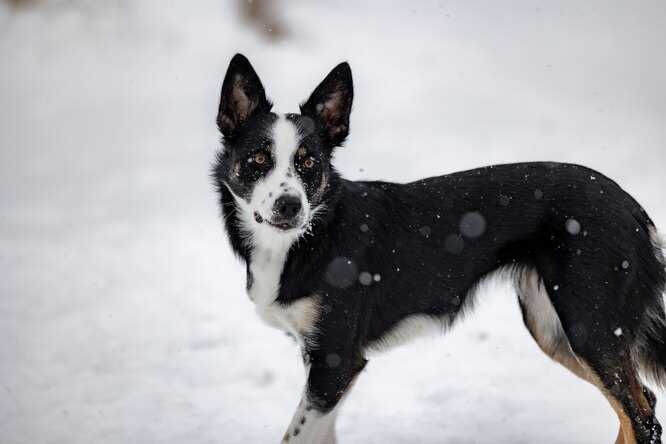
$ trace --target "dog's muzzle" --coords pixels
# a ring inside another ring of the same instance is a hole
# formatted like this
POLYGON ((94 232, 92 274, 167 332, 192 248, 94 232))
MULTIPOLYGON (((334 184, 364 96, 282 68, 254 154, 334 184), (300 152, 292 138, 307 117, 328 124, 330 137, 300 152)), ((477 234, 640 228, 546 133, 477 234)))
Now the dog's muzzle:
POLYGON ((304 212, 300 197, 293 195, 286 194, 277 198, 274 203, 272 211, 272 217, 267 218, 262 217, 259 213, 255 211, 254 216, 255 220, 259 223, 265 222, 274 227, 281 230, 287 230, 301 227, 303 224, 304 212))

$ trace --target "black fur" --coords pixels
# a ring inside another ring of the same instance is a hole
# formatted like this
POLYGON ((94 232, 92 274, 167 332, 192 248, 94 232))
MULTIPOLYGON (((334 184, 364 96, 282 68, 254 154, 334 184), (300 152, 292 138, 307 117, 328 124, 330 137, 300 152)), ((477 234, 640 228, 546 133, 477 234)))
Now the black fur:
POLYGON ((226 139, 234 139, 241 127, 257 114, 268 113, 272 107, 271 102, 267 100, 264 89, 259 78, 246 57, 237 53, 230 62, 223 84, 217 118, 218 128, 226 139))
MULTIPOLYGON (((574 352, 585 359, 632 416, 639 442, 660 442, 655 415, 637 411, 626 389, 611 377, 633 356, 658 379, 666 367, 666 327, 662 296, 666 275, 650 239, 655 226, 641 206, 612 180, 584 166, 547 162, 495 165, 403 184, 375 181, 349 181, 341 178, 329 161, 333 148, 346 138, 353 91, 349 67, 345 63, 334 70, 301 108, 303 115, 291 115, 293 121, 308 120, 301 126, 314 126, 319 130, 307 132, 307 138, 321 157, 321 172, 328 174, 328 185, 320 200, 327 208, 313 223, 310 231, 291 247, 283 270, 277 303, 286 305, 313 293, 323 297, 316 335, 308 338, 306 352, 312 365, 307 390, 314 405, 323 412, 333 408, 357 373, 365 366, 364 349, 378 340, 409 315, 426 314, 450 324, 456 319, 480 280, 498 270, 536 270, 546 288, 574 352), (324 118, 315 107, 332 91, 342 91, 340 109, 324 118)), ((234 249, 245 261, 251 260, 247 248, 239 238, 235 220, 235 204, 224 183, 229 182, 230 159, 256 145, 262 126, 275 117, 266 111, 247 124, 219 157, 215 172, 228 234, 234 249)))
POLYGON ((353 86, 350 66, 345 62, 336 66, 316 88, 306 102, 300 106, 301 114, 312 118, 317 121, 321 130, 320 134, 328 147, 332 148, 341 144, 347 136, 349 131, 349 119, 353 98, 353 86))

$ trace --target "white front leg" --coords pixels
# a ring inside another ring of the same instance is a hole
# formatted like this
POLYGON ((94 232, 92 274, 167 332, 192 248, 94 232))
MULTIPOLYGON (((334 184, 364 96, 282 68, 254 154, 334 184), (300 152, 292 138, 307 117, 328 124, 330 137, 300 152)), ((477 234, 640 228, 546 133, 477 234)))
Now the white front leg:
POLYGON ((336 444, 335 422, 337 414, 337 407, 325 414, 318 411, 311 406, 305 396, 303 396, 288 428, 281 442, 292 444, 336 444))
POLYGON ((343 353, 335 348, 322 347, 320 342, 317 347, 304 353, 304 361, 306 374, 306 381, 299 405, 281 442, 292 444, 336 444, 335 420, 341 405, 354 383, 358 374, 362 371, 368 361, 354 352, 343 353))

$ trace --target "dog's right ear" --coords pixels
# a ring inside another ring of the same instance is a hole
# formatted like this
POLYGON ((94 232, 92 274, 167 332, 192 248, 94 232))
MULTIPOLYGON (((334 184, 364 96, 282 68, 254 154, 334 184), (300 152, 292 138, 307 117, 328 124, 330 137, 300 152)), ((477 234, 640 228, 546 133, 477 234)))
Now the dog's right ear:
POLYGON ((228 139, 232 138, 242 126, 255 114, 261 112, 267 112, 271 110, 272 104, 267 100, 264 88, 257 74, 246 57, 241 54, 236 54, 231 60, 222 86, 221 95, 217 118, 217 125, 224 137, 228 139))

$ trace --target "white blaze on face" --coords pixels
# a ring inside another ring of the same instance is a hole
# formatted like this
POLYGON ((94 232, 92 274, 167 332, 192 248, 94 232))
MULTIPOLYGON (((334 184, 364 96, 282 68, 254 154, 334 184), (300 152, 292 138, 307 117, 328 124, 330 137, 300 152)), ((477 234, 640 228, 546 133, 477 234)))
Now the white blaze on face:
MULTIPOLYGON (((301 200, 303 225, 309 220, 310 208, 303 185, 295 171, 294 162, 294 155, 299 145, 300 137, 297 128, 293 122, 287 119, 284 115, 280 115, 271 129, 271 137, 272 141, 271 154, 273 166, 267 174, 256 182, 250 198, 249 206, 253 213, 257 213, 265 220, 272 220, 275 201, 281 196, 288 195, 297 197, 301 200)), ((267 224, 253 221, 252 231, 270 230, 271 234, 275 235, 279 230, 267 224)), ((294 236, 297 230, 290 230, 284 233, 288 237, 294 236)))

